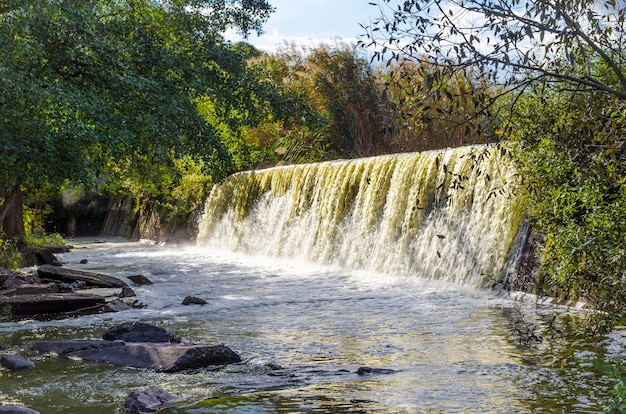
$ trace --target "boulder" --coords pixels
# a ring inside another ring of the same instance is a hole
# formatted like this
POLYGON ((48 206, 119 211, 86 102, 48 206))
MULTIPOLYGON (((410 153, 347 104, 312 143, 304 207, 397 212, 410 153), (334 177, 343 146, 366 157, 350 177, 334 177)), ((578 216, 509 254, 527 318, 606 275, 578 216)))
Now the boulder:
POLYGON ((22 273, 12 272, 5 269, 0 268, 0 289, 14 289, 22 285, 27 284, 38 284, 42 282, 36 275, 28 273, 22 273))
POLYGON ((107 330, 103 335, 103 340, 119 340, 129 342, 138 342, 157 343, 170 342, 179 343, 180 339, 175 337, 175 336, 164 329, 144 322, 132 322, 128 321, 120 324, 107 330))
POLYGON ((10 310, 11 316, 18 317, 75 312, 76 311, 88 308, 92 308, 105 303, 105 298, 101 296, 90 294, 66 293, 52 293, 48 294, 32 294, 9 296, 0 296, 0 309, 7 306, 10 310))
POLYGON ((202 345, 141 344, 140 344, 128 344, 124 346, 92 349, 70 353, 69 356, 88 361, 94 361, 108 363, 113 365, 146 369, 162 372, 176 372, 216 365, 222 365, 241 362, 241 358, 234 351, 223 345, 210 346, 202 345))
POLYGON ((124 405, 125 413, 132 414, 156 413, 158 410, 171 403, 179 400, 177 397, 167 392, 160 390, 149 390, 145 391, 133 391, 125 400, 124 405))
POLYGON ((132 276, 128 276, 127 278, 129 279, 138 286, 151 285, 154 283, 151 281, 146 277, 142 275, 134 275, 132 276))
POLYGON ((12 406, 0 406, 0 413, 3 414, 40 414, 39 412, 24 406, 10 405, 12 406))
POLYGON ((53 252, 51 248, 41 246, 37 247, 33 246, 27 248, 24 253, 24 263, 30 265, 45 265, 62 266, 61 262, 57 259, 53 252))
POLYGON ((8 369, 12 371, 18 371, 30 369, 34 368, 35 364, 31 361, 21 356, 17 355, 2 355, 0 358, 0 365, 3 367, 8 369))
POLYGON ((35 342, 30 348, 41 353, 51 353, 59 355, 63 355, 78 351, 89 349, 111 347, 124 345, 124 343, 119 341, 89 340, 62 340, 58 341, 49 341, 35 342))
POLYGON ((71 251, 72 246, 64 245, 41 245, 40 248, 46 249, 50 251, 50 252, 54 254, 63 253, 67 253, 71 251))
POLYGON ((40 278, 51 279, 68 283, 79 282, 85 282, 87 286, 93 287, 114 288, 120 288, 128 286, 125 282, 114 277, 102 274, 90 272, 69 269, 62 267, 58 267, 50 265, 43 265, 38 268, 37 272, 40 278))
POLYGON ((203 299, 191 296, 186 296, 188 297, 185 297, 182 303, 182 305, 189 305, 191 304, 204 305, 208 303, 204 300, 203 299))

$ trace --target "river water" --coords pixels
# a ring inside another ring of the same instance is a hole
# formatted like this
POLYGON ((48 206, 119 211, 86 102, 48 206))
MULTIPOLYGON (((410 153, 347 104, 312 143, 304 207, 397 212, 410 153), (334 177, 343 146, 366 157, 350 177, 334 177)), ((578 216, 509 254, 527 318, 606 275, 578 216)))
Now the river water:
POLYGON ((610 385, 594 368, 589 360, 622 351, 623 337, 615 332, 600 343, 584 342, 572 334, 580 321, 576 312, 535 306, 534 302, 503 297, 488 289, 467 288, 432 280, 363 271, 352 271, 307 263, 224 252, 203 247, 172 247, 120 242, 78 245, 71 253, 58 255, 67 267, 106 273, 123 279, 136 273, 149 277, 155 284, 136 288, 137 299, 147 307, 124 312, 45 321, 26 320, 18 323, 0 323, 0 341, 6 353, 18 353, 35 360, 36 369, 20 372, 0 371, 0 402, 24 404, 45 414, 122 413, 123 400, 132 390, 163 389, 182 398, 162 413, 532 413, 601 413, 600 400, 607 395, 610 385), (99 339, 107 328, 125 320, 153 322, 182 338, 184 343, 225 344, 242 356, 243 363, 173 374, 167 374, 38 355, 28 349, 34 341, 65 339, 99 339), (203 306, 181 306, 186 295, 198 296, 209 303, 203 306), (361 366, 391 370, 378 374, 356 375, 361 366))

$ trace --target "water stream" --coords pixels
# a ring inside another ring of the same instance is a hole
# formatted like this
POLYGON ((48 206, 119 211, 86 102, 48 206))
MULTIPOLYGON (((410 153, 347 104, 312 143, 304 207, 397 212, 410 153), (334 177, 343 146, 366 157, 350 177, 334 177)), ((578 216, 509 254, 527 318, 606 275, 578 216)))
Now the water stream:
POLYGON ((600 400, 606 396, 611 384, 594 369, 590 360, 622 352, 624 339, 618 331, 596 344, 574 335, 579 324, 578 311, 538 306, 531 300, 514 299, 489 288, 503 275, 520 219, 514 188, 509 187, 515 176, 497 149, 481 147, 282 168, 238 175, 215 189, 207 204, 197 243, 187 246, 162 246, 116 241, 77 245, 73 252, 59 256, 68 267, 105 273, 122 278, 141 273, 155 284, 136 288, 137 299, 147 307, 119 313, 42 321, 0 322, 0 343, 6 353, 18 353, 35 360, 36 369, 20 372, 0 371, 0 404, 23 403, 45 414, 122 413, 122 401, 131 391, 160 388, 182 398, 162 413, 600 413, 600 400), (125 320, 141 320, 161 326, 190 343, 226 344, 244 358, 242 363, 175 374, 166 374, 38 355, 29 350, 33 341, 61 339, 97 339, 110 327, 125 320), (205 306, 182 306, 182 299, 189 294, 207 300, 205 306), (359 367, 381 368, 384 372, 358 376, 359 367))
MULTIPOLYGON (((0 402, 22 403, 46 413, 121 413, 123 400, 131 391, 160 387, 184 399, 164 413, 266 412, 469 413, 598 412, 598 401, 608 388, 588 361, 598 353, 597 346, 545 331, 553 311, 543 314, 531 304, 500 297, 490 291, 412 278, 360 271, 348 271, 298 262, 239 255, 196 247, 178 248, 114 243, 92 245, 61 256, 69 267, 105 272, 122 278, 143 273, 156 283, 136 289, 138 299, 148 307, 125 312, 60 320, 0 323, 0 342, 6 346, 5 352, 16 352, 32 358, 38 364, 34 370, 14 373, 0 370, 0 402), (157 324, 182 337, 185 343, 224 343, 244 358, 242 364, 176 374, 164 374, 38 355, 28 350, 32 341, 100 338, 105 329, 125 320, 141 320, 157 324), (362 366, 395 370, 393 374, 358 376, 355 371, 362 366), (205 306, 182 306, 182 299, 191 294, 209 301, 205 306), (79 265, 81 259, 88 259, 88 265, 79 265), (541 343, 531 336, 543 336, 541 343)), ((577 323, 577 317, 564 312, 554 323, 564 331, 577 323)))

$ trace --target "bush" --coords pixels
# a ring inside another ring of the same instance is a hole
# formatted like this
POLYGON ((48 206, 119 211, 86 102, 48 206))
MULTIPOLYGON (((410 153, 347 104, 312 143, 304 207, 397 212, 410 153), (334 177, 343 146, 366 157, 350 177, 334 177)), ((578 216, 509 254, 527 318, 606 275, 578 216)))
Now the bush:
POLYGON ((626 163, 624 137, 626 133, 626 110, 623 104, 600 94, 561 94, 525 97, 518 106, 520 110, 512 123, 511 129, 521 172, 526 184, 526 210, 535 227, 546 233, 546 242, 537 283, 538 293, 564 298, 585 301, 599 311, 594 317, 593 329, 606 330, 626 317, 626 163))

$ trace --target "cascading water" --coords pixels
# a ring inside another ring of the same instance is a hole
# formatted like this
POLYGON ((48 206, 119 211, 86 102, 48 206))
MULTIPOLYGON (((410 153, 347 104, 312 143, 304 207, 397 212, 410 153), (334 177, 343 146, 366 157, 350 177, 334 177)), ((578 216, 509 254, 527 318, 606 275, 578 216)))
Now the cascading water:
POLYGON ((501 278, 521 217, 515 193, 516 173, 504 150, 493 146, 472 146, 462 148, 282 167, 236 174, 214 188, 207 202, 198 235, 199 243, 247 253, 289 257, 336 266, 449 281, 475 287, 490 286, 501 278))

